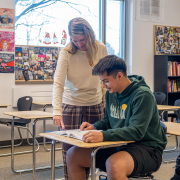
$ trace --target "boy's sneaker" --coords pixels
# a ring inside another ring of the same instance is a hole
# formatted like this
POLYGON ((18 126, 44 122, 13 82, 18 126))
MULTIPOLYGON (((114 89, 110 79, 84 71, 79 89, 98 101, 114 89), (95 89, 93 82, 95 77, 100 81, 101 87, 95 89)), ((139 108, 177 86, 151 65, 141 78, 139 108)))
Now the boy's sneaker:
POLYGON ((180 180, 180 155, 179 155, 176 160, 176 167, 174 176, 170 179, 172 180, 180 180))

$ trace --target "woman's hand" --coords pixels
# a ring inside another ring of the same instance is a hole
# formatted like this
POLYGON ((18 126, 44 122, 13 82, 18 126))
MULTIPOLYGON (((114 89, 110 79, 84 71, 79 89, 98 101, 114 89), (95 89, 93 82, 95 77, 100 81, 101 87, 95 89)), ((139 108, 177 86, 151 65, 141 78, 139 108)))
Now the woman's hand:
POLYGON ((62 116, 60 115, 57 115, 53 116, 53 124, 59 127, 61 127, 61 125, 63 129, 65 129, 62 116))

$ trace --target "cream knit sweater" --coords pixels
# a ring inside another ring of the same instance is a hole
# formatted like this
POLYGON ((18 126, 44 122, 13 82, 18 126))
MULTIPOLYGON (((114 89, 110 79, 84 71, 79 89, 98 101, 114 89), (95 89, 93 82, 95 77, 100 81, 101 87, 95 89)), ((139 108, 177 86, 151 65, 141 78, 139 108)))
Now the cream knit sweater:
MULTIPOLYGON (((86 51, 82 51, 78 50, 75 54, 71 54, 66 51, 62 50, 59 57, 54 78, 53 91, 53 98, 52 102, 53 108, 53 115, 62 115, 62 103, 79 106, 89 106, 98 104, 102 102, 103 95, 106 91, 101 88, 99 76, 92 76, 92 68, 94 68, 89 65, 89 61, 86 54, 86 51)), ((100 59, 108 55, 106 47, 103 43, 97 41, 98 50, 96 56, 96 58, 93 64, 97 64, 100 59)))

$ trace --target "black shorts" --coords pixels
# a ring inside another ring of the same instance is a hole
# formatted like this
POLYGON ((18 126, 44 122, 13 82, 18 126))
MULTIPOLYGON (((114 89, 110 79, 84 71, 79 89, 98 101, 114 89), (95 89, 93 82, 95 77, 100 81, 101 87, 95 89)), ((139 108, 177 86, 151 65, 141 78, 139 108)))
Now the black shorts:
POLYGON ((149 173, 152 173, 158 170, 161 164, 162 160, 162 156, 159 151, 151 147, 150 147, 143 145, 131 144, 127 144, 129 145, 122 145, 124 146, 110 148, 102 149, 98 150, 96 156, 96 168, 98 168, 101 170, 106 172, 106 168, 105 163, 108 158, 115 153, 119 152, 120 151, 125 151, 129 153, 132 157, 134 161, 134 168, 133 172, 127 177, 138 176, 142 176, 149 173))

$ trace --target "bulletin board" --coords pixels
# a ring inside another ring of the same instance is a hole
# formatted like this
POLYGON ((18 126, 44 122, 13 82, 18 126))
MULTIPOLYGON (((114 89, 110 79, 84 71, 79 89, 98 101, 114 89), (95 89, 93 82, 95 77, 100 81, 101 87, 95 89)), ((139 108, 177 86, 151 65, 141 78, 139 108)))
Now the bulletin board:
POLYGON ((158 55, 175 54, 180 54, 180 27, 168 26, 166 26, 154 25, 154 30, 155 48, 155 54, 158 55))
POLYGON ((53 82, 54 75, 57 63, 60 47, 53 47, 47 46, 49 47, 39 46, 21 46, 17 45, 19 46, 15 46, 15 81, 16 83, 23 82, 37 82, 35 83, 42 82, 53 82))

